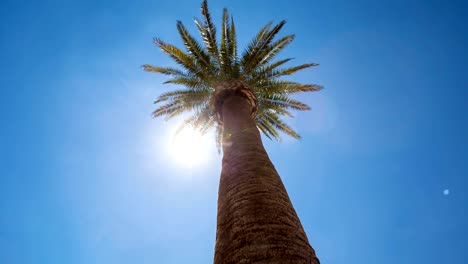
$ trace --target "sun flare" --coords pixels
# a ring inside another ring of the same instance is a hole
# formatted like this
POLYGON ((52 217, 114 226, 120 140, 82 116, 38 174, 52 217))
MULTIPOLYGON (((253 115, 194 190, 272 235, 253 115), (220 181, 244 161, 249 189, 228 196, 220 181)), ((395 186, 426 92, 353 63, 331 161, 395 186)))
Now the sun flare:
POLYGON ((169 141, 168 147, 168 151, 172 157, 175 162, 181 165, 187 166, 191 167, 198 166, 206 162, 209 157, 209 145, 207 139, 207 135, 202 135, 197 131, 189 127, 187 127, 178 133, 173 132, 169 141))

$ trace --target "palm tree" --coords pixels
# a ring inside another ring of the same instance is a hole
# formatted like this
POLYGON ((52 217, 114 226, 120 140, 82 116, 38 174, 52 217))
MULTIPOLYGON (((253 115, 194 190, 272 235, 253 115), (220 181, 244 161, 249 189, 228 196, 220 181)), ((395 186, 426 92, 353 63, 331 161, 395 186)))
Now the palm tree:
POLYGON ((312 63, 291 67, 283 67, 291 58, 273 61, 276 55, 294 40, 294 34, 275 39, 275 37, 285 24, 285 20, 275 25, 269 23, 260 30, 239 57, 236 40, 236 30, 232 16, 224 9, 222 19, 220 40, 216 38, 216 30, 209 12, 206 0, 201 5, 202 20, 194 19, 203 40, 203 46, 190 34, 182 22, 177 21, 177 28, 187 51, 182 50, 157 38, 153 42, 175 61, 181 68, 163 67, 143 65, 143 69, 149 72, 161 73, 170 77, 165 83, 183 85, 182 89, 171 91, 160 95, 155 102, 159 106, 153 113, 153 117, 166 116, 166 120, 185 112, 192 113, 181 125, 191 126, 205 133, 210 129, 215 128, 217 147, 223 151, 222 168, 219 189, 216 239, 214 263, 320 263, 309 242, 278 173, 269 158, 262 144, 260 132, 270 139, 280 139, 279 131, 297 139, 301 137, 282 120, 283 116, 292 117, 291 110, 310 110, 309 106, 290 97, 294 93, 319 91, 322 87, 314 84, 302 84, 280 78, 319 64, 312 63))

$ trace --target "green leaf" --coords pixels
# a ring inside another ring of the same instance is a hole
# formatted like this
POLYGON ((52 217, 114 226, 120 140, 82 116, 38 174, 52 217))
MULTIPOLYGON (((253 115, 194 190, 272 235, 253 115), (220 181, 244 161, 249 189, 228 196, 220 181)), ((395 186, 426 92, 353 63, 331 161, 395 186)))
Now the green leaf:
POLYGON ((181 37, 187 50, 192 56, 198 65, 203 69, 213 74, 213 66, 210 61, 210 57, 195 39, 190 34, 185 27, 181 21, 177 21, 177 27, 179 34, 181 37))
POLYGON ((178 69, 167 67, 160 67, 154 66, 147 64, 146 64, 142 66, 143 70, 150 72, 160 73, 165 75, 174 76, 186 76, 186 73, 178 69))
POLYGON ((154 38, 154 43, 162 50, 178 63, 180 65, 190 72, 200 77, 200 78, 204 78, 206 77, 203 72, 196 64, 192 56, 190 56, 181 50, 174 46, 166 43, 161 40, 156 38, 155 40, 154 38))
POLYGON ((204 21, 203 25, 196 18, 195 21, 196 24, 199 29, 205 44, 207 50, 215 60, 219 62, 219 55, 217 43, 216 38, 216 29, 212 21, 210 11, 209 13, 208 7, 207 0, 203 0, 201 7, 201 11, 204 21))
POLYGON ((258 65, 258 62, 262 60, 262 55, 265 51, 265 49, 269 46, 273 39, 285 24, 287 22, 283 20, 275 26, 269 31, 271 24, 267 24, 265 27, 260 30, 256 38, 252 42, 251 46, 249 46, 246 52, 245 52, 241 61, 242 71, 242 75, 247 75, 250 70, 258 65))
POLYGON ((223 11, 222 24, 221 40, 220 49, 220 65, 223 69, 224 75, 231 76, 231 57, 229 49, 230 49, 230 43, 232 38, 231 35, 231 28, 229 24, 229 15, 227 10, 226 7, 223 11))

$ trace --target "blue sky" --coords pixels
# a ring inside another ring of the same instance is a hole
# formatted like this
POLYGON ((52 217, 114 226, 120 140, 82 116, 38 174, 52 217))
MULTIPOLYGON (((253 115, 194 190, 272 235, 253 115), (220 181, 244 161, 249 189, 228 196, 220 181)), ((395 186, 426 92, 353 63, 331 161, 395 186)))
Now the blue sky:
MULTIPOLYGON (((193 31, 192 18, 199 15, 199 1, 3 1, 0 5, 0 85, 1 89, 0 172, 0 262, 10 264, 52 263, 212 263, 215 236, 217 187, 220 173, 220 158, 211 144, 208 148, 211 156, 200 166, 186 167, 176 163, 166 151, 170 132, 177 123, 150 119, 156 95, 175 87, 162 87, 163 77, 141 71, 141 64, 172 65, 170 60, 150 42, 155 36, 180 45, 175 28, 175 20, 181 20, 193 31)), ((312 106, 312 111, 297 114, 290 122, 302 135, 302 141, 264 142, 270 157, 280 173, 311 242, 323 263, 464 263, 468 257, 467 135, 468 59, 467 5, 461 1, 250 1, 223 1, 210 1, 210 10, 218 23, 223 6, 228 8, 235 16, 241 48, 267 21, 285 19, 289 21, 282 33, 296 33, 296 40, 280 57, 296 57, 295 63, 318 62, 320 66, 296 75, 294 80, 325 85, 325 90, 299 97, 312 106)))

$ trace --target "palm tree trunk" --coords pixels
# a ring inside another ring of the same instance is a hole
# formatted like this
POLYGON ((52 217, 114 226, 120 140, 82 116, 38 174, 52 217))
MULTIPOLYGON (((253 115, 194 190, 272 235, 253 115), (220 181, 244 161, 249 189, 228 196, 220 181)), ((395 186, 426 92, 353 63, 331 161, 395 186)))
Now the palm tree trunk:
POLYGON ((231 263, 320 263, 308 241, 307 237, 280 178, 269 158, 262 144, 260 134, 251 115, 251 106, 246 98, 233 94, 225 99, 222 106, 224 129, 222 170, 219 189, 216 241, 214 263, 218 264, 231 263))

